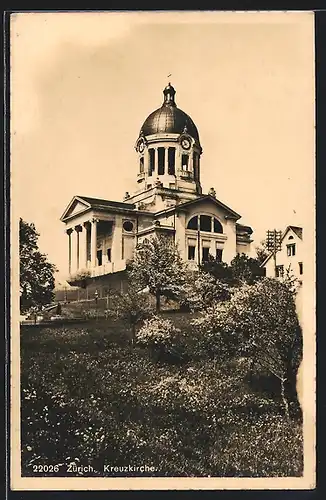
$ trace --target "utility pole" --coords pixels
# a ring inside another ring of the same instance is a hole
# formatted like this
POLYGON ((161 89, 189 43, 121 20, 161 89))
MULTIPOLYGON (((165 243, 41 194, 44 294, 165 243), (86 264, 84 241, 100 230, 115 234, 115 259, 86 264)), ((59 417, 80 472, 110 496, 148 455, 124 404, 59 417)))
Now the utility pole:
POLYGON ((282 231, 278 231, 275 229, 273 230, 268 230, 267 232, 267 236, 266 240, 267 244, 267 249, 273 253, 274 267, 274 273, 276 278, 278 276, 277 275, 276 253, 281 250, 281 245, 282 231))

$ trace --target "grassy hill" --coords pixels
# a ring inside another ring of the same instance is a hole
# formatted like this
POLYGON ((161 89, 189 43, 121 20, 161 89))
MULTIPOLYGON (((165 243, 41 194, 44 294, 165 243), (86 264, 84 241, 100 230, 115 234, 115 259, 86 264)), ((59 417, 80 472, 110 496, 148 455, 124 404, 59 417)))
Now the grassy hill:
MULTIPOLYGON (((146 464, 152 468, 141 475, 161 476, 204 476, 239 477, 298 476, 302 474, 302 445, 301 422, 299 418, 286 419, 280 398, 276 393, 255 389, 249 378, 250 366, 245 358, 236 358, 226 361, 196 357, 180 364, 157 362, 146 348, 130 346, 130 333, 124 324, 111 318, 107 320, 103 319, 69 327, 22 329, 21 346, 22 426, 22 475, 36 475, 32 467, 38 464, 57 464, 59 472, 49 472, 44 475, 66 476, 68 464, 91 465, 93 470, 88 472, 76 471, 74 475, 101 476, 126 475, 124 472, 104 472, 104 465, 146 464)), ((193 331, 191 314, 169 313, 170 319, 187 334, 191 345, 193 331)), ((84 303, 71 303, 65 310, 73 314, 79 315, 84 303)), ((96 307, 102 309, 106 306, 100 299, 96 307)), ((88 302, 87 307, 94 308, 96 302, 88 302)), ((140 475, 138 471, 127 475, 140 475)))

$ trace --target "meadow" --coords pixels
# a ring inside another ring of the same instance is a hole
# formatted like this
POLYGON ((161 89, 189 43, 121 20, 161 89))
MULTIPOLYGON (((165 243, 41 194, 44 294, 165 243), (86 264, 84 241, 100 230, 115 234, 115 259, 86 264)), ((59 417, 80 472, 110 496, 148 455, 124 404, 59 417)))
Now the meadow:
POLYGON ((142 476, 159 476, 264 477, 301 476, 303 472, 302 439, 302 424, 300 411, 292 413, 290 418, 285 414, 277 381, 273 375, 260 369, 252 372, 249 360, 242 356, 226 358, 204 356, 196 350, 197 338, 192 324, 193 313, 160 313, 168 318, 183 332, 187 355, 182 361, 158 359, 144 346, 130 344, 129 328, 114 317, 93 319, 73 325, 50 327, 30 327, 21 329, 21 426, 22 476, 66 476, 68 467, 72 476, 137 476, 140 472, 108 472, 104 466, 146 465, 152 469, 142 472, 142 476), (52 465, 51 469, 40 471, 39 464, 52 465))

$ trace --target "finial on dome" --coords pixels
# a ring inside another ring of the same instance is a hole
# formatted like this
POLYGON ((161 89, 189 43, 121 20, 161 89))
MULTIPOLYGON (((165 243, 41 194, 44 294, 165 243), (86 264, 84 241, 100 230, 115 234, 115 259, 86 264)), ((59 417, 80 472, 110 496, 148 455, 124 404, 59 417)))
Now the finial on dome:
POLYGON ((171 84, 170 81, 167 86, 165 88, 163 92, 164 96, 164 105, 176 106, 174 98, 176 92, 174 88, 171 84))

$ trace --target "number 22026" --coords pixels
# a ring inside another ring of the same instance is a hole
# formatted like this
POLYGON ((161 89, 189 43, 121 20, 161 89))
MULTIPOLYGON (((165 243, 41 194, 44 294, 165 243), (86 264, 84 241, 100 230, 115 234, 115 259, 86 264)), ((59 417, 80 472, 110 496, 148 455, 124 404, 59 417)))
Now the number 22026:
POLYGON ((44 465, 40 464, 38 465, 34 464, 33 467, 33 472, 42 473, 55 472, 59 472, 59 465, 44 465))

